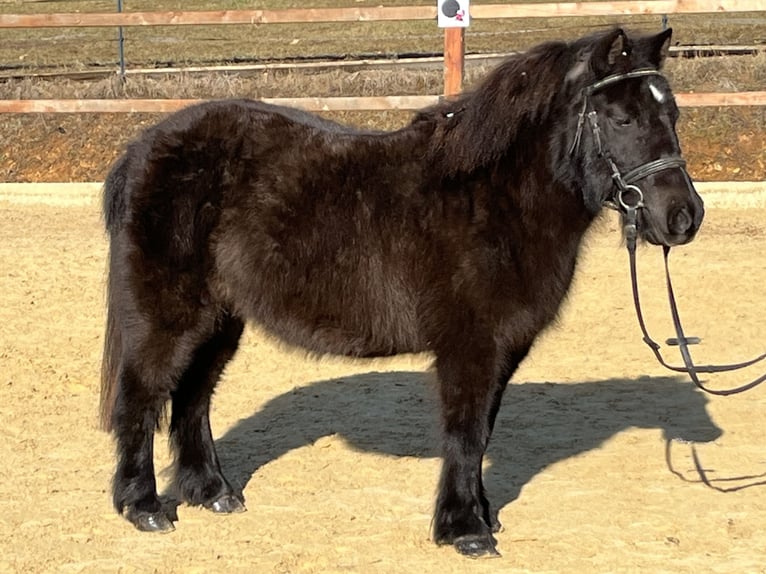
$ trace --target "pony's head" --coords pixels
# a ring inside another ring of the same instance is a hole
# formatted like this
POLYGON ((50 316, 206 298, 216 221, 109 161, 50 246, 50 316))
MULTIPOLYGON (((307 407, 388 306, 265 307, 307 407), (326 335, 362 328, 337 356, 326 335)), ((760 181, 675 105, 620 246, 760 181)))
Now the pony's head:
POLYGON ((638 234, 651 243, 670 246, 687 243, 693 239, 702 221, 704 213, 703 203, 685 169, 675 128, 679 111, 668 83, 660 71, 670 46, 671 29, 652 36, 630 37, 620 28, 604 34, 572 43, 573 62, 567 75, 568 93, 572 95, 567 152, 572 166, 584 183, 584 199, 589 209, 596 213, 604 204, 615 207, 628 219, 635 217, 638 234))

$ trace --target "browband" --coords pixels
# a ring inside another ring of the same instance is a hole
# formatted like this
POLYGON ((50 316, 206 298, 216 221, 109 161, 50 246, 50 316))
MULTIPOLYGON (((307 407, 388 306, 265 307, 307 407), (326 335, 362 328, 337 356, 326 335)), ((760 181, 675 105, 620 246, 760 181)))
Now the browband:
POLYGON ((610 75, 584 88, 583 91, 584 95, 588 96, 612 84, 620 82, 624 80, 648 76, 662 76, 661 72, 652 68, 644 68, 625 73, 610 75))

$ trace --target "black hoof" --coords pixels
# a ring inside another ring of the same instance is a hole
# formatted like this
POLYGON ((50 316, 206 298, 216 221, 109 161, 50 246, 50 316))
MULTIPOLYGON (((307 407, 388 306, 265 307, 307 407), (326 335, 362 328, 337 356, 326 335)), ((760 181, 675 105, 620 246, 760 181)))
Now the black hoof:
POLYGON ((152 532, 167 533, 176 530, 172 522, 163 511, 155 512, 137 511, 130 509, 125 516, 138 530, 145 532, 152 532))
POLYGON ((472 558, 485 557, 499 557, 500 555, 495 546, 495 539, 490 535, 472 535, 459 536, 453 543, 453 544, 458 553, 472 558))
POLYGON ((229 494, 226 494, 213 501, 204 505, 208 509, 216 513, 228 514, 245 512, 246 508, 242 501, 237 496, 229 494))

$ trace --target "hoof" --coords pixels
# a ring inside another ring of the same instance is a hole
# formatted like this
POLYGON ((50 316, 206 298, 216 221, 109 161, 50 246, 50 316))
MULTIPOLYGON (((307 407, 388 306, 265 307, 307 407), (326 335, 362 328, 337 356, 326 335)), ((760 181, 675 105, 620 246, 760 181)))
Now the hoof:
POLYGON ((137 511, 130 509, 127 513, 126 517, 139 531, 148 532, 153 532, 166 533, 175 530, 174 525, 164 512, 161 511, 152 513, 144 511, 137 511))
POLYGON ((500 555, 495 546, 495 539, 490 535, 464 535, 454 540, 453 544, 458 553, 472 558, 485 557, 499 557, 500 555))
POLYGON ((235 495, 226 494, 211 502, 204 505, 204 507, 216 513, 228 514, 245 512, 246 508, 242 501, 235 495))

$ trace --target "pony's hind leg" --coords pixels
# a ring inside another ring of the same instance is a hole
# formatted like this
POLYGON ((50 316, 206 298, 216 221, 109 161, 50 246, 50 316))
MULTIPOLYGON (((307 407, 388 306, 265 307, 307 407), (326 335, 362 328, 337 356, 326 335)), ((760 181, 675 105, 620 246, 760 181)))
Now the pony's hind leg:
POLYGON ((158 305, 154 311, 135 312, 127 303, 119 308, 123 318, 120 345, 111 345, 121 350, 116 381, 117 388, 109 426, 113 430, 116 440, 117 464, 113 484, 114 507, 141 531, 168 531, 173 529, 172 522, 163 509, 157 493, 153 453, 154 439, 164 408, 175 392, 195 358, 193 352, 214 331, 215 315, 190 306, 187 321, 170 323, 160 314, 167 306, 158 305))
POLYGON ((224 368, 236 351, 245 324, 240 320, 227 314, 217 320, 215 330, 210 337, 196 348, 191 362, 180 379, 176 388, 172 393, 172 410, 170 427, 171 443, 175 452, 176 466, 175 489, 182 500, 193 505, 201 505, 214 511, 224 513, 240 512, 245 510, 242 498, 231 486, 222 473, 212 436, 209 418, 210 401, 215 387, 224 368))
POLYGON ((149 380, 136 365, 124 358, 118 374, 117 391, 111 424, 116 439, 117 463, 113 484, 113 499, 115 508, 140 530, 161 532, 173 530, 173 524, 164 512, 157 494, 153 457, 154 436, 165 404, 169 396, 169 384, 164 384, 160 378, 149 380))

